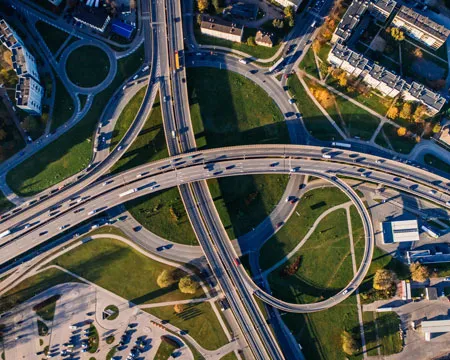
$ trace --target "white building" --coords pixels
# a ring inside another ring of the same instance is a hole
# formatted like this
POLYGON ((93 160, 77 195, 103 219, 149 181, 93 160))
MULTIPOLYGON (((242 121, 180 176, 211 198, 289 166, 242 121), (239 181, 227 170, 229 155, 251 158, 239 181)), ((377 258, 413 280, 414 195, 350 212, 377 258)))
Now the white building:
POLYGON ((0 40, 4 46, 8 48, 10 50, 15 47, 22 46, 23 46, 23 43, 19 36, 18 36, 12 28, 10 28, 6 21, 3 19, 1 20, 0 21, 0 40))
POLYGON ((20 46, 12 49, 12 64, 14 69, 19 77, 22 76, 29 77, 29 76, 33 77, 37 81, 39 81, 39 75, 35 58, 25 47, 20 46))
POLYGON ((284 7, 292 6, 295 10, 296 11, 303 0, 274 0, 278 3, 284 7))
POLYGON ((402 221, 396 221, 390 222, 391 231, 392 238, 395 243, 401 242, 405 242, 418 241, 419 239, 419 235, 418 224, 417 220, 404 220, 402 221))
POLYGON ((445 333, 450 332, 450 320, 437 320, 433 321, 422 321, 421 324, 421 328, 423 333, 424 333, 426 342, 431 340, 431 334, 434 333, 445 333))
POLYGON ((420 14, 412 9, 405 6, 402 6, 394 18, 392 24, 408 33, 408 35, 416 39, 432 48, 436 49, 442 46, 445 42, 450 34, 450 30, 443 26, 420 14))
POLYGON ((224 20, 220 18, 207 16, 203 16, 200 28, 202 34, 235 42, 242 42, 242 39, 244 30, 244 26, 239 26, 233 23, 224 20))
POLYGON ((42 112, 41 104, 44 90, 40 84, 31 77, 19 77, 19 81, 16 87, 16 92, 15 96, 16 100, 16 105, 23 110, 33 114, 40 115, 42 112))

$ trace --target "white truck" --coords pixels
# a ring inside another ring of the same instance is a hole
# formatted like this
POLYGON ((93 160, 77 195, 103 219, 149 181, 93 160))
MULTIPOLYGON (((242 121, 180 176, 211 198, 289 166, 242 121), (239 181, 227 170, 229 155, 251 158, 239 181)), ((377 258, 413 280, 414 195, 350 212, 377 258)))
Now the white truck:
POLYGON ((2 238, 7 236, 12 233, 11 232, 8 228, 8 230, 4 231, 1 233, 0 234, 0 238, 2 238))

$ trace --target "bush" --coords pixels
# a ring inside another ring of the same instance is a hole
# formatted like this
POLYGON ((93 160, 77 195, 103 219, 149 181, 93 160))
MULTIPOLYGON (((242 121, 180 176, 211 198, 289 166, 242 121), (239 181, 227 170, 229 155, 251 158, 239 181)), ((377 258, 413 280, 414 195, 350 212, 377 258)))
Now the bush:
POLYGON ((358 351, 359 347, 358 343, 357 342, 349 332, 345 331, 341 334, 342 340, 342 348, 344 352, 348 355, 352 355, 358 351))
POLYGON ((182 293, 193 294, 197 291, 198 287, 198 283, 195 281, 189 276, 184 276, 186 277, 181 278, 179 282, 179 288, 182 293))
POLYGON ((394 274, 392 271, 385 269, 378 269, 375 274, 374 276, 373 283, 373 288, 377 290, 386 290, 390 289, 393 285, 395 278, 394 279, 394 274))
POLYGON ((430 276, 430 272, 428 268, 426 266, 419 263, 411 263, 410 268, 411 276, 412 280, 419 282, 423 282, 427 280, 430 276))

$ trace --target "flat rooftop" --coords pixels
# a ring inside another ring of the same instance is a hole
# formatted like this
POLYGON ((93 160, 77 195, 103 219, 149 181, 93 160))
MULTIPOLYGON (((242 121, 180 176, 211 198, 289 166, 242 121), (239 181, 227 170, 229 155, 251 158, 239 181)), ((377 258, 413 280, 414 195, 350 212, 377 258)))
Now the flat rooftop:
POLYGON ((224 33, 229 34, 233 34, 239 36, 243 35, 243 26, 238 27, 236 24, 229 22, 217 17, 204 16, 202 17, 201 28, 203 29, 207 29, 224 33))
POLYGON ((422 331, 424 332, 437 333, 441 333, 450 332, 450 320, 436 320, 434 321, 422 321, 421 323, 422 331))
POLYGON ((391 226, 393 239, 394 242, 415 241, 418 241, 419 239, 418 223, 417 220, 405 220, 403 221, 397 221, 391 222, 391 226))
POLYGON ((343 40, 347 40, 351 36, 352 32, 356 27, 361 19, 362 16, 365 12, 369 6, 370 2, 366 0, 354 0, 350 5, 341 20, 335 32, 337 36, 341 37, 343 40))

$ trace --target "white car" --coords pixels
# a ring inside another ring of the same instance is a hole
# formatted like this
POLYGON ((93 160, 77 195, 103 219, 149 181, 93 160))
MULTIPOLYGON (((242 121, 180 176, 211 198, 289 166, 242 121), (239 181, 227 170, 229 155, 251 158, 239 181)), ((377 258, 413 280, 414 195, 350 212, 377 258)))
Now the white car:
POLYGON ((139 77, 138 76, 136 73, 135 77, 134 75, 132 79, 135 80, 139 77))

